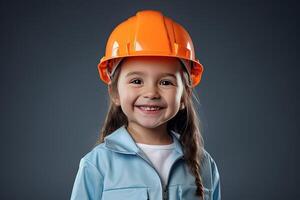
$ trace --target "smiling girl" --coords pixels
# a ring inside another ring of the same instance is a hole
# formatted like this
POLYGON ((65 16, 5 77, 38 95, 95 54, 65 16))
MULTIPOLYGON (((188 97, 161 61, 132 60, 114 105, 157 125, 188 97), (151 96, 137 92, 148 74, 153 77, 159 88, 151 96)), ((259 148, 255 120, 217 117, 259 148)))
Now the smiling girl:
POLYGON ((180 199, 193 200, 197 199, 216 200, 221 200, 220 179, 216 163, 204 147, 199 125, 199 120, 192 100, 193 88, 200 82, 203 69, 202 65, 195 58, 192 40, 185 29, 180 25, 156 11, 146 10, 138 13, 116 27, 109 38, 106 48, 106 54, 101 60, 98 66, 101 79, 108 85, 108 91, 110 98, 110 103, 104 124, 97 145, 81 159, 79 168, 72 191, 71 199, 78 200, 90 199, 117 200, 121 199, 140 200, 180 199))

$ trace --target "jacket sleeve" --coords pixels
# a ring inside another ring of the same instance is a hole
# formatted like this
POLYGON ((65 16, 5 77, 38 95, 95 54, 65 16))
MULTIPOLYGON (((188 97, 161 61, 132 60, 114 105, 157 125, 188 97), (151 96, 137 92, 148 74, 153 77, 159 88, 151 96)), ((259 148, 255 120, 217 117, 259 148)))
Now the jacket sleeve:
POLYGON ((212 172, 213 190, 212 192, 213 200, 221 200, 221 193, 220 182, 220 178, 217 166, 214 160, 212 159, 211 158, 212 172))
POLYGON ((71 196, 71 200, 101 200, 102 196, 103 186, 103 177, 99 170, 90 162, 86 159, 82 158, 79 165, 79 169, 77 173, 73 187, 71 196))

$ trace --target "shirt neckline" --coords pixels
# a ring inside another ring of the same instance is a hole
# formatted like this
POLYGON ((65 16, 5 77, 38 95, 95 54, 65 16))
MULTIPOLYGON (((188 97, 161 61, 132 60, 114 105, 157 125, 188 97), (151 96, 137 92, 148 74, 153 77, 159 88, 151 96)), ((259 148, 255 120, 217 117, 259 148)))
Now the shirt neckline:
POLYGON ((140 147, 151 149, 174 149, 175 147, 175 145, 174 140, 171 144, 163 145, 154 145, 139 143, 135 143, 140 147))

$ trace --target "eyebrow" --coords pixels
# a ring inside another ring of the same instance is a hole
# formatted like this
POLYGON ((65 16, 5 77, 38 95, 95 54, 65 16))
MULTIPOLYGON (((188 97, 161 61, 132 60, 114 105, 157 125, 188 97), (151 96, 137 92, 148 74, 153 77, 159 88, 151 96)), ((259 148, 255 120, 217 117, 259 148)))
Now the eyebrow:
MULTIPOLYGON (((135 71, 127 73, 125 77, 127 77, 133 75, 144 75, 146 74, 140 71, 135 71)), ((176 76, 174 74, 170 73, 162 73, 161 76, 170 76, 176 79, 176 76)))

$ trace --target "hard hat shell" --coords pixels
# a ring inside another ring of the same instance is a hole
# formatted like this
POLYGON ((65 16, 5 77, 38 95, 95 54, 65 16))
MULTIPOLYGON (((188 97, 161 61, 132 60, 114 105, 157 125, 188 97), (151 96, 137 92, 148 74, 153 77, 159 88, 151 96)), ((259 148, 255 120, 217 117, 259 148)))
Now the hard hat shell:
POLYGON ((106 45, 105 56, 102 57, 98 65, 98 69, 100 77, 107 85, 110 81, 111 74, 115 69, 122 58, 134 56, 164 56, 177 58, 191 66, 187 68, 192 81, 192 87, 196 86, 200 82, 203 70, 203 66, 195 56, 193 43, 188 33, 182 26, 171 19, 165 16, 160 12, 152 10, 144 10, 136 13, 136 15, 129 18, 117 26, 110 35, 106 45))

